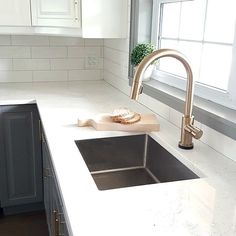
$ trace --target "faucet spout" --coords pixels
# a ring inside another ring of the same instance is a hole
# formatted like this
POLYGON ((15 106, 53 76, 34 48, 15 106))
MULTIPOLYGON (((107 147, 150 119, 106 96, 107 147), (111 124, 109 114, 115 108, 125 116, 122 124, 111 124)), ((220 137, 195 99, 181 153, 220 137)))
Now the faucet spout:
POLYGON ((144 58, 139 65, 135 73, 132 86, 131 93, 131 99, 137 100, 140 93, 141 93, 142 83, 142 78, 145 71, 150 64, 156 60, 166 57, 171 57, 176 59, 182 63, 186 71, 187 76, 186 95, 185 100, 184 113, 182 121, 181 135, 181 139, 179 143, 179 147, 186 149, 193 149, 192 137, 196 138, 200 138, 202 134, 202 131, 197 128, 193 127, 193 118, 192 114, 193 100, 193 75, 192 70, 188 61, 183 54, 178 51, 171 49, 161 49, 156 51, 155 51, 144 58), (199 131, 196 136, 196 130, 199 130, 199 131))

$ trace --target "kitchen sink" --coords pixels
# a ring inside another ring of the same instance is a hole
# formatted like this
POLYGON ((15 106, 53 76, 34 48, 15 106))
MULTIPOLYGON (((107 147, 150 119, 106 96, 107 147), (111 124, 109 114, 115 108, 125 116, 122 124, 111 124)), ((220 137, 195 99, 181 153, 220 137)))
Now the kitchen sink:
POLYGON ((75 141, 86 164, 99 190, 104 190, 127 187, 150 184, 169 182, 199 178, 198 176, 177 159, 152 138, 149 135, 144 134, 138 135, 115 137, 81 140, 75 141))

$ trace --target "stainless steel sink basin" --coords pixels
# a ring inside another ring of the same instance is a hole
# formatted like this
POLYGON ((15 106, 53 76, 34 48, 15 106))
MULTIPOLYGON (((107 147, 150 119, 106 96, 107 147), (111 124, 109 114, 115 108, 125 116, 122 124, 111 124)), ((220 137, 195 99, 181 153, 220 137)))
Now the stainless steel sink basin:
POLYGON ((144 134, 145 135, 138 135, 104 138, 75 141, 99 190, 104 190, 111 189, 134 186, 158 183, 192 179, 199 178, 199 177, 177 159, 149 136, 144 134))

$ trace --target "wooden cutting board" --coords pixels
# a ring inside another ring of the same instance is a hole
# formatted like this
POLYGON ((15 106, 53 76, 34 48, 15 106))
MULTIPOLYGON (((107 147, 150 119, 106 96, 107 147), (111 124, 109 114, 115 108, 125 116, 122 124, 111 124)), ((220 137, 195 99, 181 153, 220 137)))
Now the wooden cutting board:
POLYGON ((160 125, 156 116, 157 115, 151 114, 141 114, 141 120, 136 123, 132 124, 122 124, 113 122, 111 118, 110 119, 110 114, 104 114, 106 113, 102 114, 99 114, 93 117, 88 119, 84 118, 78 119, 78 125, 79 127, 90 126, 94 127, 96 130, 101 131, 125 131, 130 132, 134 131, 141 132, 139 131, 144 132, 159 131, 160 129, 160 125))

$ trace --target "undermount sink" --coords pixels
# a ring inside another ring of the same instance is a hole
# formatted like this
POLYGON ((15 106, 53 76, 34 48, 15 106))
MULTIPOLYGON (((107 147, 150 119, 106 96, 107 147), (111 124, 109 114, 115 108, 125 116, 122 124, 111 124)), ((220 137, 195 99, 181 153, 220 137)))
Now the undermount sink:
POLYGON ((194 179, 199 177, 178 160, 158 143, 148 135, 144 134, 142 135, 138 135, 115 137, 92 139, 75 141, 88 168, 99 190, 104 190, 142 185, 159 183, 183 180, 194 179))

